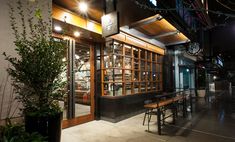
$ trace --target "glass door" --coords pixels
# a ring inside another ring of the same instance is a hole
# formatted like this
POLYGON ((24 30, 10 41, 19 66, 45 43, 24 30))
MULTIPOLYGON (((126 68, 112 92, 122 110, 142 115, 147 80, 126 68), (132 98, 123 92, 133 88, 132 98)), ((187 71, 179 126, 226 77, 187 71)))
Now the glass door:
POLYGON ((73 39, 69 39, 67 43, 68 43, 67 66, 67 84, 68 82, 67 92, 68 92, 64 99, 64 103, 61 103, 61 105, 64 105, 64 115, 63 128, 64 128, 76 125, 93 120, 94 120, 94 82, 94 48, 91 43, 87 44, 86 44, 82 42, 77 42, 73 39))
POLYGON ((74 59, 75 64, 74 68, 74 72, 75 80, 74 78, 75 88, 75 96, 74 94, 75 102, 75 117, 83 116, 91 114, 91 67, 90 69, 91 65, 91 53, 89 45, 82 44, 78 43, 76 43, 75 48, 75 61, 74 59))

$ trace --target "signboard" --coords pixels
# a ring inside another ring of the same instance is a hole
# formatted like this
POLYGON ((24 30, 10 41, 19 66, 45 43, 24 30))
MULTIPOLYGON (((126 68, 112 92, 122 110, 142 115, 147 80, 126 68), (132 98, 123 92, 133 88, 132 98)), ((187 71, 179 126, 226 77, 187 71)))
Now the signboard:
POLYGON ((115 34, 118 34, 119 32, 119 16, 118 12, 114 11, 116 12, 112 12, 103 16, 102 16, 101 20, 102 26, 102 36, 105 37, 111 36, 115 34))

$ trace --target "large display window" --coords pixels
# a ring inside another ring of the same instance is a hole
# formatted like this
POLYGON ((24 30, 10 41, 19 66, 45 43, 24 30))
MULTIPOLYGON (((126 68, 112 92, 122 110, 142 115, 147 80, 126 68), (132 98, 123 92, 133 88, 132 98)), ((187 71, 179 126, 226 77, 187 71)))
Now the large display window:
POLYGON ((102 48, 100 53, 97 58, 100 58, 101 64, 101 90, 103 96, 117 96, 135 94, 148 92, 161 91, 162 89, 162 55, 140 48, 133 46, 120 42, 114 40, 106 41, 106 46, 102 48))

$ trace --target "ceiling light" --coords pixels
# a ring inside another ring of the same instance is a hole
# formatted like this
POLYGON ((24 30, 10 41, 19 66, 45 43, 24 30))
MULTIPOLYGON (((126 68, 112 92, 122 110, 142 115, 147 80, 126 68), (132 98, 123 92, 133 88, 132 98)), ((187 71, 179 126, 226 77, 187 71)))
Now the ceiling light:
POLYGON ((88 7, 87 3, 83 2, 79 2, 79 10, 84 13, 87 12, 88 7))
POLYGON ((76 31, 75 30, 74 35, 75 37, 79 37, 80 36, 80 32, 76 31))
POLYGON ((62 28, 60 26, 56 26, 55 25, 54 30, 58 32, 62 31, 62 28))

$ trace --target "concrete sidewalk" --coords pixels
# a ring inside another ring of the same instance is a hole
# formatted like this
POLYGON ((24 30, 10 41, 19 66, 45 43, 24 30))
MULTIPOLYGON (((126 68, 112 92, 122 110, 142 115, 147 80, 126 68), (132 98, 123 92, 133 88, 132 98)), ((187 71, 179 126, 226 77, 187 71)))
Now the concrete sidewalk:
POLYGON ((230 142, 235 141, 235 119, 230 116, 223 108, 223 103, 217 104, 214 108, 202 102, 197 104, 196 108, 194 113, 187 118, 178 117, 175 125, 167 125, 162 128, 163 135, 159 136, 157 133, 156 116, 152 117, 150 125, 150 129, 153 133, 146 132, 147 128, 147 123, 144 127, 142 124, 144 114, 141 114, 122 121, 117 123, 112 123, 102 120, 89 122, 84 124, 62 130, 62 142, 230 142))

